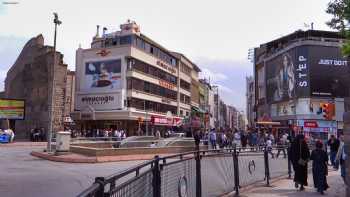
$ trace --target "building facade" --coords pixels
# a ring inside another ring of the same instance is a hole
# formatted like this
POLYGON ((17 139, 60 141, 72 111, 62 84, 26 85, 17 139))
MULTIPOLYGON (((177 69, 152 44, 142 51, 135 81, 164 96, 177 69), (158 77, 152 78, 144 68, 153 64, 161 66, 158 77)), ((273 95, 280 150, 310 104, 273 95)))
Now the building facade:
POLYGON ((170 51, 141 33, 138 25, 132 21, 128 21, 127 23, 120 25, 120 31, 99 35, 99 29, 94 37, 90 49, 79 48, 76 53, 76 81, 75 110, 72 114, 73 119, 77 122, 82 130, 103 129, 107 128, 122 129, 126 130, 129 135, 135 135, 150 134, 156 130, 164 131, 170 127, 178 126, 186 116, 190 116, 192 106, 199 107, 199 98, 197 85, 199 68, 182 54, 170 51))
POLYGON ((251 76, 247 77, 246 78, 246 106, 247 122, 248 120, 247 125, 248 127, 253 128, 255 127, 255 106, 255 87, 254 78, 251 76))
POLYGON ((349 96, 349 78, 343 74, 346 72, 348 62, 341 54, 340 47, 344 39, 336 32, 310 30, 306 31, 298 31, 291 34, 264 44, 255 49, 254 58, 255 103, 257 111, 257 117, 258 121, 279 121, 283 127, 293 127, 295 132, 303 132, 307 135, 316 135, 317 138, 327 138, 328 135, 335 134, 343 131, 344 97, 349 96), (334 112, 331 118, 325 118, 324 104, 331 104, 335 107, 334 112))
POLYGON ((25 99, 25 120, 17 120, 11 124, 15 132, 17 138, 29 138, 31 129, 38 128, 43 128, 47 132, 49 125, 49 115, 52 97, 50 93, 55 92, 54 96, 53 107, 54 112, 53 121, 53 131, 56 132, 64 129, 64 119, 65 115, 69 114, 69 106, 73 105, 73 100, 68 100, 68 95, 72 95, 72 90, 67 90, 66 84, 67 80, 67 76, 75 76, 67 70, 67 65, 63 61, 63 54, 56 52, 56 60, 54 61, 53 47, 44 45, 44 39, 42 35, 38 35, 27 42, 23 48, 19 56, 12 67, 8 70, 5 82, 5 88, 4 97, 12 99, 25 99), (55 77, 53 82, 52 68, 54 68, 55 77))

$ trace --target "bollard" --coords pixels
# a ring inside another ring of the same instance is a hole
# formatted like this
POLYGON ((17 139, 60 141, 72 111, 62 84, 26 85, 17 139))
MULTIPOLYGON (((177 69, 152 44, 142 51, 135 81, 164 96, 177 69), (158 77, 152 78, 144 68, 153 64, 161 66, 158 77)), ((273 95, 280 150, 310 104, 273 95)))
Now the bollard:
POLYGON ((160 159, 158 155, 156 155, 154 161, 155 159, 153 170, 153 196, 156 197, 161 197, 161 182, 160 167, 159 163, 160 159))
POLYGON ((196 153, 196 160, 195 158, 196 162, 196 197, 200 197, 202 196, 202 192, 201 177, 201 160, 200 153, 199 149, 196 153))
POLYGON ((266 145, 265 147, 264 153, 265 173, 266 181, 268 188, 270 185, 270 171, 269 166, 268 151, 266 145))
POLYGON ((233 157, 234 173, 234 179, 235 191, 235 195, 238 196, 239 196, 239 172, 238 159, 238 155, 236 147, 236 144, 234 147, 233 157))

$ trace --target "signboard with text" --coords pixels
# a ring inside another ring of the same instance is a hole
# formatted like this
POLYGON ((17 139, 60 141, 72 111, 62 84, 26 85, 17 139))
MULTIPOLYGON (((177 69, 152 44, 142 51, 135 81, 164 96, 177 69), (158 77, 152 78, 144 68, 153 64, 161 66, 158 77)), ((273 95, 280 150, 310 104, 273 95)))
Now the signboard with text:
POLYGON ((24 120, 25 116, 25 102, 24 100, 10 99, 0 99, 0 119, 20 120, 24 120))
POLYGON ((94 94, 82 95, 78 95, 76 100, 77 104, 77 110, 82 110, 87 107, 90 106, 95 110, 117 110, 123 107, 121 101, 120 94, 112 93, 114 94, 94 94))

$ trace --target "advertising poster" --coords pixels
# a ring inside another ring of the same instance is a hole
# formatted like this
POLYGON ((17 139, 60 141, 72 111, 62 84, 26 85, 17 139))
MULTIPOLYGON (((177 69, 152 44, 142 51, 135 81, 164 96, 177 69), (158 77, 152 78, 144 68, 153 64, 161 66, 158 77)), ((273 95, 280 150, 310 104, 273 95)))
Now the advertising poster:
POLYGON ((6 99, 0 99, 0 119, 20 120, 24 120, 25 112, 25 102, 24 100, 6 99))
POLYGON ((86 62, 85 65, 84 88, 86 91, 99 92, 109 92, 113 90, 119 90, 121 87, 121 61, 122 60, 118 59, 116 60, 100 61, 96 61, 86 62))
POLYGON ((311 96, 316 97, 326 97, 341 98, 349 96, 349 90, 350 80, 348 76, 350 71, 349 68, 348 61, 342 56, 340 48, 336 47, 314 46, 309 46, 310 70, 311 96))
POLYGON ((295 50, 291 50, 267 62, 267 96, 268 102, 276 102, 288 100, 295 97, 296 93, 296 79, 295 70, 296 66, 295 57, 295 50))

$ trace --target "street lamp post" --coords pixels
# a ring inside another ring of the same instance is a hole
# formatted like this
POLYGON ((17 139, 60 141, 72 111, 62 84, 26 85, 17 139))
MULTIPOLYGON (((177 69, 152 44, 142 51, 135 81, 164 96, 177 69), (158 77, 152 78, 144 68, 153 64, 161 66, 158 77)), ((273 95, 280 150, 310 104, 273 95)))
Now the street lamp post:
POLYGON ((54 36, 54 41, 53 60, 53 65, 51 71, 52 80, 51 87, 51 98, 50 103, 49 122, 49 127, 47 139, 48 143, 47 144, 47 150, 48 152, 52 152, 51 144, 52 138, 53 129, 54 113, 54 99, 55 99, 54 95, 55 91, 54 92, 55 75, 55 71, 54 71, 56 63, 56 42, 57 30, 57 26, 61 24, 62 22, 58 19, 58 15, 57 13, 53 13, 54 15, 54 19, 53 21, 55 25, 54 36))

